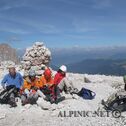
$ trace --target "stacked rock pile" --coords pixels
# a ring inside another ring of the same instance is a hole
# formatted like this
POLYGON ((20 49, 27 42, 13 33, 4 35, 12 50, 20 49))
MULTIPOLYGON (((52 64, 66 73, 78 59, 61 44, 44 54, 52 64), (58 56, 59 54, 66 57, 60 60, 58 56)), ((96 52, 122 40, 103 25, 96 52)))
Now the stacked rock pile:
POLYGON ((44 68, 49 65, 51 58, 51 53, 49 49, 42 43, 44 42, 35 42, 35 44, 31 47, 26 49, 26 51, 23 57, 22 66, 25 71, 30 71, 28 70, 33 69, 37 72, 36 73, 40 74, 39 73, 41 74, 40 70, 41 71, 42 69, 46 69, 44 68))

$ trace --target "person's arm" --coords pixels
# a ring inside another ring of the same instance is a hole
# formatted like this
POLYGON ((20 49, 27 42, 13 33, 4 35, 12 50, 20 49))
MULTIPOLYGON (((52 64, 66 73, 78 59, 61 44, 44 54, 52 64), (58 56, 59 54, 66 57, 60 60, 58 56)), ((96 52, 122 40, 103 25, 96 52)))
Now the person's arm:
POLYGON ((58 84, 59 76, 57 73, 54 78, 54 85, 57 85, 58 84))
POLYGON ((5 87, 5 85, 7 82, 7 74, 3 79, 1 83, 2 86, 5 87))
POLYGON ((54 86, 54 78, 52 78, 49 83, 48 86, 50 88, 54 86))
POLYGON ((42 76, 39 81, 39 87, 42 88, 44 87, 44 80, 42 76))

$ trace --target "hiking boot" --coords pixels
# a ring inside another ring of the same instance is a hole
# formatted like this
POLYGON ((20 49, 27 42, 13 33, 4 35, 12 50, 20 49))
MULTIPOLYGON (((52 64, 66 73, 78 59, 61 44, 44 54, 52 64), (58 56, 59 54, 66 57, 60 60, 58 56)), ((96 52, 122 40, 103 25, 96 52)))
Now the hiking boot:
POLYGON ((76 94, 78 94, 79 90, 76 88, 74 88, 74 89, 70 91, 70 93, 71 95, 76 94))
POLYGON ((17 104, 14 102, 15 103, 11 104, 11 107, 17 107, 17 104))
POLYGON ((55 103, 57 104, 65 100, 65 97, 63 96, 59 96, 61 97, 57 97, 55 103))
POLYGON ((101 103, 105 108, 106 109, 108 109, 108 106, 104 100, 102 100, 101 103))
POLYGON ((45 100, 51 103, 51 104, 55 103, 55 97, 54 99, 53 95, 45 95, 47 96, 43 99, 45 100))
POLYGON ((71 93, 72 92, 72 88, 70 87, 68 87, 65 92, 67 94, 71 93))
POLYGON ((55 103, 55 99, 54 98, 50 98, 50 102, 51 104, 55 103))
MULTIPOLYGON (((14 97, 10 97, 10 101, 9 99, 8 104, 12 107, 17 107, 17 105, 14 97)), ((13 94, 12 93, 12 95, 13 95, 13 94)))
POLYGON ((9 104, 10 104, 10 108, 17 107, 17 106, 16 102, 10 101, 9 104))
POLYGON ((77 94, 78 94, 79 90, 76 88, 74 88, 74 93, 77 94))
POLYGON ((24 101, 22 101, 22 106, 26 106, 24 105, 29 104, 29 101, 27 99, 24 101))

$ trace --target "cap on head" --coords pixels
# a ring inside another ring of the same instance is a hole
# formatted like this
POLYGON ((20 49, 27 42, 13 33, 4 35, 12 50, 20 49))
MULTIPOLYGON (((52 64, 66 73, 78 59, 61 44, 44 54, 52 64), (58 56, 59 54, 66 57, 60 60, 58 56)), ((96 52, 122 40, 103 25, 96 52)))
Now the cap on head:
POLYGON ((10 65, 9 64, 8 69, 10 69, 14 68, 15 70, 16 66, 14 65, 10 65))
POLYGON ((59 69, 63 72, 67 73, 65 72, 67 72, 67 67, 64 65, 62 65, 59 69))
POLYGON ((30 78, 31 77, 35 77, 36 75, 36 74, 35 70, 30 70, 29 73, 30 78))
POLYGON ((9 73, 11 76, 15 76, 16 74, 16 70, 14 65, 10 65, 8 66, 9 72, 9 73))

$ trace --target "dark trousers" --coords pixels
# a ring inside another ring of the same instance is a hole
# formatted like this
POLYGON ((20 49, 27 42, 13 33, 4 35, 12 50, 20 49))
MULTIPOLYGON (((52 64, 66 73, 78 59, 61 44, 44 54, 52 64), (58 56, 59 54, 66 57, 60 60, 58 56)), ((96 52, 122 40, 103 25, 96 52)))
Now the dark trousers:
POLYGON ((12 85, 11 86, 7 86, 5 90, 0 93, 0 103, 7 104, 14 103, 15 101, 15 97, 17 97, 19 90, 19 89, 12 85))

